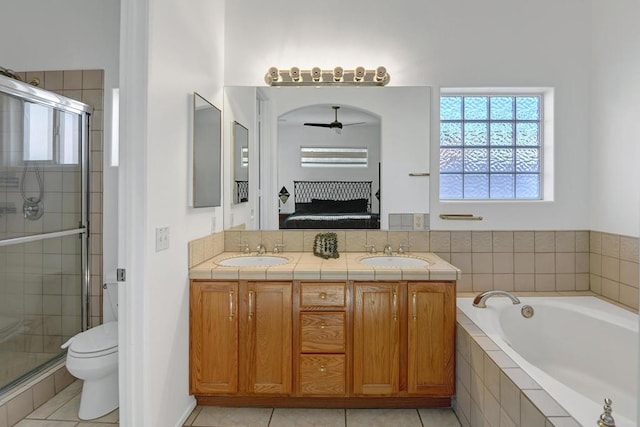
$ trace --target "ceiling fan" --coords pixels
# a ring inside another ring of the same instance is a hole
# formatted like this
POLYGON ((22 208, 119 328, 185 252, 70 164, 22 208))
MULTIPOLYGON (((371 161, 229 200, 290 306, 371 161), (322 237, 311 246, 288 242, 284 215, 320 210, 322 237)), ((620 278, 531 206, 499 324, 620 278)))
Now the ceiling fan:
POLYGON ((304 123, 305 126, 323 127, 336 130, 336 132, 340 133, 340 131, 344 126, 361 125, 366 123, 364 122, 350 123, 344 124, 338 120, 338 112, 339 106, 331 106, 334 110, 335 114, 335 118, 333 122, 327 123, 304 123))

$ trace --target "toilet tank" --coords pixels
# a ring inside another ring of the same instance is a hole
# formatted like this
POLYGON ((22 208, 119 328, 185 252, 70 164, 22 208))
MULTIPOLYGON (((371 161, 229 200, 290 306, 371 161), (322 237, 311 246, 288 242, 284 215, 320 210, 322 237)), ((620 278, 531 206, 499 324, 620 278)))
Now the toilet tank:
POLYGON ((111 321, 116 321, 118 318, 118 283, 107 283, 103 285, 103 323, 111 321))

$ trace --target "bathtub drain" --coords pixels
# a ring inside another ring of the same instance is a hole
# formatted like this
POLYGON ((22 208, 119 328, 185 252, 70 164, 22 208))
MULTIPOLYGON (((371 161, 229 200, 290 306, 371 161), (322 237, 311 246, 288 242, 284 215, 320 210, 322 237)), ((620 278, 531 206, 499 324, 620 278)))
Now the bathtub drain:
POLYGON ((529 305, 524 305, 521 309, 521 313, 523 317, 527 318, 531 318, 534 314, 534 308, 529 305))

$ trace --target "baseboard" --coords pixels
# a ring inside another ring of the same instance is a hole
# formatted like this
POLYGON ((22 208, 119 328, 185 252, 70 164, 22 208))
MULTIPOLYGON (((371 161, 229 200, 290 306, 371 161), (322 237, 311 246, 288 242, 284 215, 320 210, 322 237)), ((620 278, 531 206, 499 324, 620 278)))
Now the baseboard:
POLYGON ((185 423, 188 418, 195 408, 196 406, 196 399, 192 396, 190 396, 190 402, 189 404, 183 413, 175 427, 182 427, 185 423))

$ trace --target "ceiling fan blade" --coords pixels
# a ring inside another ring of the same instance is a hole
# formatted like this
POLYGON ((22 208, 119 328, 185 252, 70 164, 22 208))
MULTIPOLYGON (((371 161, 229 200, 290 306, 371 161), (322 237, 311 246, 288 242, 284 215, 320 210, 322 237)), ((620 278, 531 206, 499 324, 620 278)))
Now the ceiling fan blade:
POLYGON ((331 124, 321 123, 304 123, 305 126, 325 127, 330 128, 331 126, 331 124))
POLYGON ((357 122, 355 123, 350 123, 341 125, 343 126, 347 126, 358 125, 362 125, 367 123, 365 122, 357 122))

